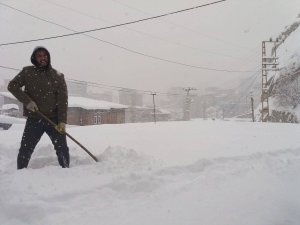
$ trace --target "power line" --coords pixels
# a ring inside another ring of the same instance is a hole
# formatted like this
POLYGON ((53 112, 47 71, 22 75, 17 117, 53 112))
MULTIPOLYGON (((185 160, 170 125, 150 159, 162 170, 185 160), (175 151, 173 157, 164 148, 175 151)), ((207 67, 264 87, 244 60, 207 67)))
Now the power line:
MULTIPOLYGON (((140 52, 115 44, 111 42, 100 39, 86 34, 84 33, 78 32, 76 33, 81 34, 90 38, 100 41, 118 48, 120 48, 129 52, 140 55, 157 60, 166 62, 183 66, 193 68, 205 70, 221 72, 236 73, 244 73, 253 72, 255 71, 239 70, 230 70, 222 69, 212 68, 201 66, 193 65, 176 61, 154 56, 140 52)), ((9 8, 25 14, 34 18, 42 21, 48 23, 58 26, 71 31, 76 31, 72 29, 54 22, 47 20, 31 14, 24 11, 8 5, 6 4, 0 3, 0 5, 3 5, 9 8)))
POLYGON ((89 82, 73 79, 66 79, 73 82, 77 82, 82 84, 86 84, 86 82, 89 86, 93 85, 97 87, 101 86, 106 87, 112 88, 118 90, 118 91, 129 92, 134 91, 143 93, 148 94, 157 93, 161 95, 169 95, 178 96, 182 96, 184 95, 173 93, 168 93, 155 91, 145 90, 129 88, 119 86, 115 86, 103 84, 93 82, 89 82))
MULTIPOLYGON (((163 22, 170 24, 174 26, 180 27, 186 30, 191 31, 201 36, 203 36, 209 39, 209 40, 213 39, 220 42, 225 43, 226 45, 230 44, 229 45, 240 48, 249 49, 248 47, 237 45, 225 40, 209 35, 201 33, 196 30, 194 30, 190 28, 183 25, 166 20, 163 22)), ((126 8, 132 9, 140 13, 147 15, 151 15, 151 14, 145 11, 135 7, 129 5, 122 2, 120 2, 116 0, 110 0, 118 4, 123 6, 124 7, 128 7, 126 8)))
MULTIPOLYGON (((148 95, 153 95, 153 93, 156 93, 156 95, 175 96, 185 97, 185 94, 172 93, 168 93, 155 91, 146 90, 136 89, 118 86, 103 84, 95 82, 84 81, 75 79, 68 78, 65 80, 69 81, 83 85, 86 85, 90 87, 94 87, 98 88, 105 89, 113 90, 121 92, 133 92, 131 91, 142 93, 148 95)), ((259 73, 255 73, 248 79, 253 79, 246 89, 248 90, 252 88, 255 82, 258 77, 259 73)), ((4 66, 0 65, 0 68, 9 69, 7 70, 21 71, 21 70, 16 68, 4 66)), ((246 97, 247 95, 243 94, 242 97, 246 97)), ((197 91, 198 89, 193 88, 193 90, 195 90, 197 91)))
MULTIPOLYGON (((39 41, 46 40, 71 36, 97 31, 114 28, 127 25, 141 22, 155 19, 184 12, 197 9, 198 8, 204 7, 220 3, 228 0, 219 0, 221 1, 217 1, 205 4, 176 11, 159 15, 146 18, 133 21, 119 24, 109 26, 100 28, 96 28, 94 29, 67 34, 54 36, 42 38, 29 40, 23 41, 14 42, 8 43, 4 43, 0 44, 0 46, 12 45, 39 41)), ((0 4, 4 5, 3 3, 0 4)))
MULTIPOLYGON (((169 93, 154 91, 146 90, 136 89, 118 86, 109 85, 93 82, 84 81, 75 79, 67 78, 66 80, 81 84, 86 85, 86 84, 91 87, 104 87, 115 90, 124 92, 128 92, 132 91, 141 92, 146 94, 150 94, 150 95, 155 92, 156 93, 161 95, 180 96, 185 96, 182 94, 173 93, 169 93)), ((249 89, 253 86, 255 81, 259 74, 258 72, 256 73, 255 73, 248 79, 253 79, 253 81, 252 81, 247 89, 249 89)), ((7 70, 21 71, 21 69, 10 67, 0 65, 0 68, 9 69, 7 70)), ((195 90, 199 90, 197 89, 192 89, 195 90)), ((237 88, 232 88, 235 89, 237 88)))
MULTIPOLYGON (((93 82, 79 80, 75 79, 71 79, 67 78, 66 80, 71 82, 89 86, 92 87, 105 88, 109 88, 110 90, 114 90, 124 92, 129 92, 133 91, 142 93, 150 95, 155 92, 156 93, 161 95, 180 96, 184 96, 181 94, 171 93, 167 93, 154 91, 137 89, 130 88, 118 86, 109 85, 93 82)), ((0 68, 9 69, 7 70, 21 71, 20 69, 4 66, 0 65, 0 68)))
POLYGON ((34 15, 19 9, 11 6, 4 3, 1 3, 0 1, 0 5, 4 6, 11 9, 22 13, 34 18, 45 22, 48 23, 61 27, 65 29, 70 30, 69 28, 64 26, 51 21, 49 21, 40 17, 34 15))
MULTIPOLYGON (((136 51, 119 45, 103 40, 100 39, 86 34, 82 34, 84 35, 91 38, 114 46, 130 52, 136 54, 144 56, 150 58, 166 62, 183 66, 200 69, 207 70, 222 72, 234 72, 232 73, 241 72, 252 72, 254 71, 250 71, 244 70, 246 71, 238 70, 229 70, 212 68, 200 66, 192 65, 175 61, 154 56, 136 51)), ((2 3, 0 3, 0 5, 3 5, 20 12, 39 20, 58 26, 68 30, 75 31, 67 27, 42 18, 38 17, 26 12, 7 5, 2 3)))
MULTIPOLYGON (((127 27, 125 27, 123 28, 140 34, 157 40, 182 47, 189 49, 196 50, 201 50, 201 52, 206 52, 204 53, 215 55, 231 58, 236 59, 236 60, 241 58, 238 57, 229 55, 221 53, 218 53, 211 51, 200 49, 196 47, 187 45, 188 44, 183 44, 179 42, 175 42, 159 37, 152 34, 147 33, 142 31, 127 27)), ((54 5, 57 7, 63 8, 63 9, 74 12, 82 16, 84 16, 95 20, 108 22, 111 23, 111 21, 101 18, 93 16, 81 11, 62 5, 48 0, 39 0, 45 2, 46 2, 47 4, 54 5)), ((123 5, 125 5, 116 1, 114 1, 117 3, 123 5)), ((150 15, 148 13, 144 13, 142 14, 146 14, 150 15)), ((188 28, 182 27, 184 28, 188 30, 188 28)), ((179 26, 181 25, 178 25, 174 24, 174 25, 179 26)), ((169 23, 172 24, 174 23, 169 23)))
MULTIPOLYGON (((71 79, 69 78, 65 80, 67 80, 84 85, 87 85, 91 87, 106 88, 124 92, 128 92, 132 91, 141 92, 147 94, 156 93, 160 95, 177 96, 185 96, 182 94, 173 93, 169 93, 154 91, 146 90, 136 89, 118 86, 109 85, 93 82, 84 81, 75 79, 71 79)), ((249 90, 254 84, 259 74, 258 72, 257 72, 252 75, 254 76, 249 77, 249 79, 253 79, 247 89, 249 90)), ((0 65, 0 68, 8 69, 9 70, 20 71, 22 70, 10 67, 0 65)), ((232 89, 236 89, 238 87, 236 87, 232 89)), ((193 90, 197 90, 199 89, 195 89, 193 90)))
POLYGON ((1 66, 0 64, 0 67, 5 69, 17 71, 20 71, 20 69, 12 68, 13 67, 1 66))
POLYGON ((68 80, 76 83, 83 84, 93 85, 98 87, 100 86, 107 87, 119 90, 119 91, 128 92, 133 91, 147 93, 151 93, 152 91, 147 90, 143 90, 137 89, 127 88, 119 86, 108 85, 94 82, 88 82, 75 79, 66 79, 68 80))

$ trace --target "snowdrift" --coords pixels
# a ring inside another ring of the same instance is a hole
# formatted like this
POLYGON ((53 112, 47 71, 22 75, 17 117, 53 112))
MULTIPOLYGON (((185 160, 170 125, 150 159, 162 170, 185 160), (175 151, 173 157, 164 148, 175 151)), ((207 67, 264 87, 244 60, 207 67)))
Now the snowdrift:
POLYGON ((0 224, 11 225, 51 225, 55 224, 74 225, 84 224, 137 225, 179 225, 186 224, 191 225, 208 224, 213 225, 244 224, 269 225, 280 224, 297 225, 300 220, 300 201, 299 197, 300 177, 299 173, 300 165, 300 126, 291 124, 268 124, 262 123, 207 121, 192 121, 188 122, 179 122, 109 125, 69 128, 69 133, 78 139, 101 160, 96 164, 85 152, 69 141, 71 156, 71 168, 63 169, 59 167, 49 139, 45 135, 38 145, 27 170, 16 171, 16 157, 22 132, 22 128, 5 131, 0 131, 0 224))

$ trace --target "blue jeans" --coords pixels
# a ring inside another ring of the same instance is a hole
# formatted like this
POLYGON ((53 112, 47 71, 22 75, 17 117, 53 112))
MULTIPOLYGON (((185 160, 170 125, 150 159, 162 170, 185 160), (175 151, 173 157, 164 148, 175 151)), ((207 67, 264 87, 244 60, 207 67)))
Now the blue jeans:
MULTIPOLYGON (((27 120, 22 138, 21 145, 17 159, 17 168, 20 169, 27 168, 29 162, 34 149, 45 131, 50 138, 54 146, 59 163, 62 168, 68 168, 70 160, 69 153, 69 149, 67 145, 66 136, 65 134, 60 134, 50 123, 43 119, 29 118, 27 120)), ((57 123, 57 119, 52 119, 53 122, 57 123)))

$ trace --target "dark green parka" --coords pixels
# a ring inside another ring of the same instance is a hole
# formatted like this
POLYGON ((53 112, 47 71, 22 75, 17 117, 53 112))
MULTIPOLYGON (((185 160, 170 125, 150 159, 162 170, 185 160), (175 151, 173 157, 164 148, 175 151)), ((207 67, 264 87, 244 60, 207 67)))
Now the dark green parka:
POLYGON ((62 122, 66 123, 67 119, 68 97, 66 82, 65 83, 64 75, 51 67, 50 55, 47 49, 43 47, 37 47, 33 52, 31 57, 31 61, 35 66, 30 66, 24 67, 20 73, 12 80, 10 82, 8 86, 8 90, 24 105, 24 116, 28 117, 32 117, 39 118, 36 114, 31 112, 26 109, 26 105, 31 101, 33 101, 38 105, 39 111, 48 117, 53 119, 57 119, 57 123, 62 122), (37 66, 37 62, 35 60, 35 52, 42 49, 48 53, 49 65, 45 68, 41 68, 37 66))

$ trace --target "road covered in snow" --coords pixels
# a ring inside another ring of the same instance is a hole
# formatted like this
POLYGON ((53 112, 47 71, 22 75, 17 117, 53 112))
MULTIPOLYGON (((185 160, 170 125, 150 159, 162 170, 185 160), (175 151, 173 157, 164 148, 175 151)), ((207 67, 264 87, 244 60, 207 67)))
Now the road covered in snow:
POLYGON ((28 169, 16 171, 16 158, 24 125, 16 124, 6 131, 0 129, 0 225, 52 225, 56 224, 73 225, 92 224, 115 225, 197 225, 201 224, 218 225, 282 225, 298 225, 300 220, 300 126, 293 124, 282 124, 195 120, 197 121, 179 122, 143 123, 78 127, 68 127, 68 132, 89 149, 101 161, 96 163, 82 150, 70 140, 71 168, 62 170, 58 165, 55 154, 49 138, 45 135, 36 148, 28 169))

